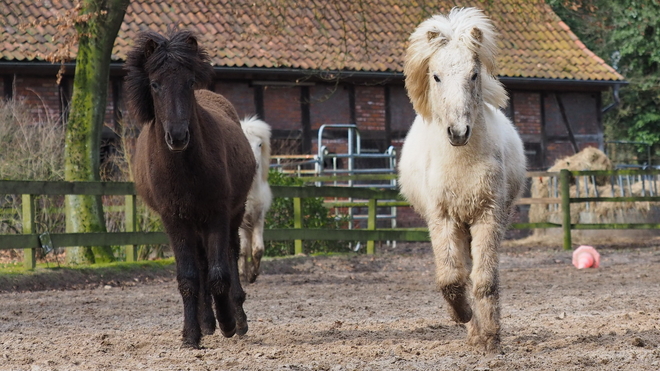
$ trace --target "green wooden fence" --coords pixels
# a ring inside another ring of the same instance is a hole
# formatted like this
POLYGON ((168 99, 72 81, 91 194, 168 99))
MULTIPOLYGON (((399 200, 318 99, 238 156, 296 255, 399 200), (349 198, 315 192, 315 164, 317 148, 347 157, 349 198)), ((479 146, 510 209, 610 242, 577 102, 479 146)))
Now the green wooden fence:
MULTIPOLYGON (((125 245, 127 261, 137 260, 137 245, 168 243, 166 235, 161 232, 137 232, 136 199, 134 184, 126 182, 54 182, 32 181, 0 181, 0 195, 7 194, 22 195, 22 235, 0 235, 0 249, 24 249, 24 266, 32 270, 35 266, 35 252, 37 248, 104 245, 125 245), (36 195, 115 195, 124 196, 125 232, 89 233, 65 233, 35 234, 35 199, 36 195)), ((271 186, 274 197, 292 198, 294 207, 294 229, 267 229, 264 233, 265 240, 294 240, 295 254, 302 253, 302 240, 330 240, 367 241, 367 254, 374 254, 375 241, 393 240, 400 241, 430 241, 427 228, 376 228, 376 207, 409 206, 396 190, 371 188, 327 187, 306 186, 298 187, 271 186), (313 197, 348 199, 353 201, 326 202, 328 207, 349 207, 360 206, 368 208, 367 229, 302 229, 302 199, 313 197)), ((550 228, 563 228, 565 249, 571 249, 571 229, 660 229, 660 224, 570 224, 570 204, 582 202, 638 202, 643 201, 660 202, 660 196, 636 197, 569 197, 571 176, 659 175, 660 170, 573 171, 563 170, 558 173, 539 172, 527 173, 531 177, 558 177, 560 185, 560 198, 523 198, 518 204, 560 204, 563 216, 562 223, 515 223, 510 226, 514 229, 550 228)), ((365 175, 345 179, 341 177, 327 178, 305 178, 310 182, 341 180, 388 180, 396 175, 365 175)))

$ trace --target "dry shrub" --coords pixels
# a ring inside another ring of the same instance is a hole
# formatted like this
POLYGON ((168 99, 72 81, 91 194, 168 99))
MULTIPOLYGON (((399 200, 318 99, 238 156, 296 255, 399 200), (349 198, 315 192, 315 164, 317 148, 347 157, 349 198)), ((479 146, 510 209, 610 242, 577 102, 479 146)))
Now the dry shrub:
MULTIPOLYGON (((120 122, 121 132, 116 134, 119 141, 106 146, 107 150, 106 157, 101 165, 101 181, 132 182, 133 180, 131 169, 131 156, 134 151, 135 141, 137 130, 127 122, 120 122)), ((123 209, 124 202, 124 196, 103 196, 107 232, 116 232, 125 231, 125 217, 123 209)), ((139 197, 137 203, 137 231, 164 231, 162 223, 159 216, 145 205, 139 197)), ((140 245, 138 249, 138 259, 142 260, 164 258, 168 253, 169 245, 140 245)), ((115 251, 116 257, 123 258, 124 250, 118 246, 115 251)))
MULTIPOLYGON (((0 100, 0 160, 0 179, 7 180, 44 180, 49 181, 64 180, 64 128, 60 118, 52 114, 45 106, 36 109, 27 105, 24 100, 0 100)), ((36 212, 35 221, 37 233, 47 232, 63 232, 65 223, 63 213, 58 211, 63 207, 63 196, 39 196, 35 198, 36 212)), ((0 195, 0 233, 5 234, 19 233, 22 229, 21 216, 21 200, 20 195, 0 195)), ((14 252, 4 252, 11 256, 14 252)))
POLYGON ((64 156, 64 128, 59 117, 54 117, 44 106, 44 110, 38 110, 39 114, 35 116, 23 100, 0 100, 0 107, 0 152, 0 179, 21 180, 64 180, 63 160, 64 156))

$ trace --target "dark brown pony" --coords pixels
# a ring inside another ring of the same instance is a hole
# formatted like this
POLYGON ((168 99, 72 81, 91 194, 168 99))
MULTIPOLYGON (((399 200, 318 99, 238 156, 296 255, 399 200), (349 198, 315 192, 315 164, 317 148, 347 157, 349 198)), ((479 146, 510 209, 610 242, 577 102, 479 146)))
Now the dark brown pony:
POLYGON ((248 329, 247 318, 243 308, 245 295, 239 280, 237 261, 240 247, 238 229, 242 221, 247 195, 254 177, 256 163, 248 141, 242 131, 236 111, 224 97, 201 88, 207 86, 214 74, 206 53, 198 44, 196 37, 188 31, 177 31, 168 38, 153 32, 142 33, 127 58, 126 94, 130 112, 143 127, 136 144, 133 171, 137 191, 147 204, 160 215, 176 259, 178 288, 183 300, 184 312, 183 345, 198 348, 202 336, 214 333, 216 326, 211 297, 215 303, 217 319, 223 336, 244 335, 248 329))

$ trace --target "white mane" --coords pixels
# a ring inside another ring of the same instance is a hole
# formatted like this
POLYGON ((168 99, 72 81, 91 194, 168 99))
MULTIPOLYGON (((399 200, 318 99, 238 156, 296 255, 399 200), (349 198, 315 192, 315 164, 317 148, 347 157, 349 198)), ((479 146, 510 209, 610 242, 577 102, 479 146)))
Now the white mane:
POLYGON ((482 76, 482 94, 484 101, 496 107, 505 107, 509 99, 503 86, 495 76, 497 72, 496 57, 498 49, 496 42, 497 34, 491 21, 481 10, 473 8, 454 8, 447 16, 441 15, 435 15, 420 24, 410 37, 404 65, 405 84, 416 112, 427 118, 431 116, 431 106, 428 98, 429 86, 429 73, 428 64, 433 55, 442 51, 443 46, 450 43, 459 43, 473 52, 480 61, 485 72, 482 76))
POLYGON ((255 115, 253 116, 248 116, 240 121, 243 130, 248 139, 253 138, 257 138, 261 140, 261 153, 255 153, 261 172, 261 177, 263 181, 267 181, 270 163, 271 148, 270 144, 271 132, 270 126, 255 115))

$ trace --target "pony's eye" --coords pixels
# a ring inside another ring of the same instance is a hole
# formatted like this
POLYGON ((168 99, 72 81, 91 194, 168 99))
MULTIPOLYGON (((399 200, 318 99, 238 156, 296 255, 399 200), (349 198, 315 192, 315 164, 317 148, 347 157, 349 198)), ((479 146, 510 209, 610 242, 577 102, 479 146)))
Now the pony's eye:
POLYGON ((434 73, 433 77, 436 82, 440 82, 440 78, 435 74, 434 73))
POLYGON ((195 85, 195 81, 196 80, 192 79, 188 81, 188 87, 191 88, 195 85))
POLYGON ((159 88, 159 84, 157 82, 153 82, 153 80, 150 84, 151 88, 155 90, 158 90, 159 88))
POLYGON ((476 72, 472 75, 471 80, 474 81, 477 79, 478 73, 477 74, 476 72))

